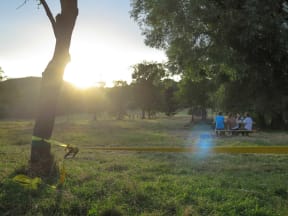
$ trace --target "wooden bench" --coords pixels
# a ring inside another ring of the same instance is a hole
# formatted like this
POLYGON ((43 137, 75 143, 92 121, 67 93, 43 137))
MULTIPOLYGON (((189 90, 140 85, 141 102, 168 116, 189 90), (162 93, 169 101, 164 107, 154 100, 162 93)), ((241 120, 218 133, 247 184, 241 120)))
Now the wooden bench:
POLYGON ((244 135, 249 136, 250 133, 254 133, 257 131, 255 130, 243 130, 245 129, 233 130, 225 129, 223 130, 215 129, 215 132, 216 136, 234 135, 238 135, 240 134, 244 135))

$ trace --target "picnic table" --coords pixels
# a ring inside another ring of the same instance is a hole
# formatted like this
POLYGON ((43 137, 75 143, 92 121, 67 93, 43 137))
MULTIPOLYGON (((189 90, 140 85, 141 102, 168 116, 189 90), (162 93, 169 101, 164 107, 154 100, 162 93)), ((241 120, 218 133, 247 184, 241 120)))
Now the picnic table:
MULTIPOLYGON (((239 123, 239 129, 216 129, 215 127, 215 132, 216 136, 224 136, 228 135, 229 136, 242 134, 244 137, 244 135, 249 136, 249 134, 254 133, 257 131, 255 130, 246 130, 244 127, 244 123, 239 123)), ((226 128, 226 125, 225 126, 226 128)))

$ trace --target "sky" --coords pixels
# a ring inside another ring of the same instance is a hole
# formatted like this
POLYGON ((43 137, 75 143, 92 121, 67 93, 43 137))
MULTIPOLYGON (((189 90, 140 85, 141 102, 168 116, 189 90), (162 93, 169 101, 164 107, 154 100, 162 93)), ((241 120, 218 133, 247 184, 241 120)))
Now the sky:
MULTIPOLYGON (((166 62, 166 57, 164 51, 155 49, 148 47, 144 44, 144 39, 136 22, 130 18, 130 0, 78 0, 79 13, 73 35, 70 49, 71 61, 67 66, 64 76, 64 80, 68 81, 79 87, 87 87, 95 85, 99 82, 106 82, 107 86, 111 86, 114 80, 122 80, 131 81, 131 75, 133 71, 131 66, 144 61, 149 61, 166 62)), ((25 0, 2 0, 0 8, 0 67, 4 70, 5 74, 9 78, 14 78, 32 76, 41 77, 41 74, 50 60, 54 51, 55 39, 52 28, 43 8, 37 5, 37 0, 29 0, 26 4, 22 5, 25 0)), ((60 5, 59 0, 46 0, 54 16, 60 12, 60 5)))

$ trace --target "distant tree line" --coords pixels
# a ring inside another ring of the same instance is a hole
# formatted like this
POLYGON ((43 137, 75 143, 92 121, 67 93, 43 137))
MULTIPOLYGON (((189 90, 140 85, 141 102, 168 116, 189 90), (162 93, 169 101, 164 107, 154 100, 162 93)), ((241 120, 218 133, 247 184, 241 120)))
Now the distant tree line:
MULTIPOLYGON (((184 75, 180 81, 169 78, 171 74, 166 65, 153 62, 143 62, 133 66, 132 83, 128 84, 125 80, 114 81, 114 86, 109 88, 104 85, 97 87, 93 87, 86 89, 80 89, 65 81, 61 90, 56 113, 62 115, 69 117, 74 114, 83 113, 90 113, 94 121, 105 119, 112 119, 121 120, 126 118, 133 119, 148 119, 155 118, 157 113, 164 113, 168 116, 173 116, 180 110, 188 107, 188 113, 191 114, 191 121, 193 121, 195 115, 200 116, 204 119, 206 119, 208 108, 214 110, 222 108, 223 110, 244 111, 250 108, 247 104, 243 104, 239 103, 237 109, 224 100, 225 90, 222 85, 217 87, 218 80, 208 79, 203 79, 195 81, 184 75)), ((27 78, 9 79, 0 83, 0 118, 28 118, 35 117, 36 113, 36 108, 39 102, 39 93, 41 78, 28 77, 27 78)), ((240 95, 244 92, 234 90, 235 96, 242 101, 253 100, 240 95)), ((270 127, 266 125, 266 127, 272 128, 270 118, 270 127)))
MULTIPOLYGON (((59 97, 56 115, 71 115, 77 113, 91 113, 95 121, 107 115, 116 119, 133 118, 154 118, 156 113, 163 112, 169 116, 174 115, 179 107, 176 93, 178 89, 177 82, 168 78, 163 64, 151 62, 144 62, 134 66, 133 81, 130 85, 125 81, 114 81, 114 87, 109 88, 101 87, 93 87, 86 89, 80 89, 68 83, 64 83, 59 97)), ((3 118, 28 118, 35 117, 37 113, 37 108, 39 101, 39 92, 41 79, 34 77, 26 77, 28 78, 10 79, 0 83, 0 102, 0 116, 3 118)))

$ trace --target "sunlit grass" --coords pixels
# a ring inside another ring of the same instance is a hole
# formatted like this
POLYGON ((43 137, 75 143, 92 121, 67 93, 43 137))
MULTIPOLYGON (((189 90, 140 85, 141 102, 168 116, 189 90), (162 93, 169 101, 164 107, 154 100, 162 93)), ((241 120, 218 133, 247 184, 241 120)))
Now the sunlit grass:
MULTIPOLYGON (((97 151, 90 147, 99 146, 163 146, 178 146, 183 147, 197 144, 197 136, 203 132, 192 127, 183 127, 189 120, 189 116, 148 120, 127 120, 119 121, 113 120, 93 121, 91 116, 74 116, 68 121, 64 118, 58 119, 54 129, 53 139, 66 143, 70 143, 78 146, 80 151, 76 158, 63 161, 64 152, 62 147, 53 146, 52 150, 59 165, 64 162, 67 174, 63 188, 55 189, 44 183, 37 191, 26 190, 13 182, 11 176, 15 175, 15 171, 26 165, 29 159, 30 143, 33 124, 31 121, 10 121, 0 122, 0 215, 98 215, 102 212, 114 211, 130 216, 138 215, 145 216, 166 215, 170 216, 207 215, 281 215, 285 216, 288 211, 288 188, 287 184, 288 174, 287 170, 288 156, 282 155, 238 154, 240 155, 216 154, 199 155, 195 153, 154 153, 115 151, 97 151)), ((261 132, 247 137, 235 137, 217 138, 211 135, 211 140, 215 146, 279 145, 284 145, 288 139, 287 133, 283 132, 271 133, 261 132)))
MULTIPOLYGON (((183 144, 185 137, 181 136, 175 136, 171 130, 177 130, 177 126, 184 131, 183 125, 171 125, 176 120, 170 120, 170 122, 164 119, 163 122, 156 120, 131 120, 117 121, 113 120, 101 121, 88 121, 84 123, 73 122, 68 124, 60 124, 56 126, 53 138, 65 143, 69 143, 77 145, 94 147, 99 146, 164 146, 162 145, 171 146, 175 146, 183 144)), ((187 129, 185 133, 188 133, 187 129)))

